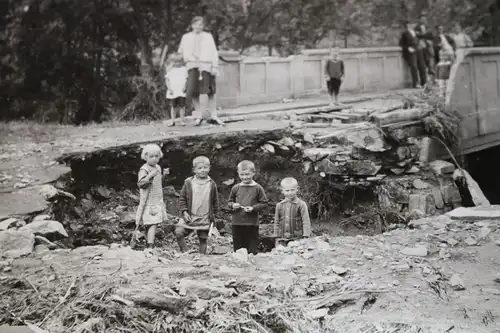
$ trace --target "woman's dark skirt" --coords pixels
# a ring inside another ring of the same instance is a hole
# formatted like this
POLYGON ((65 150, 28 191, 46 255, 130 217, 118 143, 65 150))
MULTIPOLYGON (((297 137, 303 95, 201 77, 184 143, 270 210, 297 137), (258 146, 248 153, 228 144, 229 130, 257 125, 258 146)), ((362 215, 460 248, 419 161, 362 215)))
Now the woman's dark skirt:
POLYGON ((193 97, 197 97, 201 94, 206 94, 210 96, 214 95, 216 92, 216 77, 208 72, 206 71, 202 71, 202 78, 200 81, 200 74, 198 68, 193 68, 188 70, 188 74, 186 94, 188 99, 190 99, 193 97))

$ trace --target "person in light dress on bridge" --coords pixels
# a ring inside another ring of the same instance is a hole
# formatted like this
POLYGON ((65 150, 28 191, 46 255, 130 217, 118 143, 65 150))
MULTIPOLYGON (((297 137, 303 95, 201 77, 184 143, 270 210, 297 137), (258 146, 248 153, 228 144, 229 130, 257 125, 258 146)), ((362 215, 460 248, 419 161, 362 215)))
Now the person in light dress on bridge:
POLYGON ((188 76, 187 68, 184 66, 184 62, 181 54, 175 53, 170 55, 165 76, 165 80, 167 88, 167 92, 166 96, 170 105, 170 119, 169 126, 175 126, 176 110, 179 109, 179 121, 177 124, 180 126, 185 126, 184 118, 185 116, 186 87, 188 76))
POLYGON ((219 73, 218 68, 219 55, 213 37, 210 33, 203 31, 204 27, 204 21, 203 17, 197 16, 191 22, 192 31, 183 35, 178 51, 182 56, 188 70, 187 88, 186 95, 187 101, 194 104, 196 115, 195 126, 201 125, 202 121, 210 119, 220 125, 225 125, 217 115, 216 100, 216 77, 219 73))

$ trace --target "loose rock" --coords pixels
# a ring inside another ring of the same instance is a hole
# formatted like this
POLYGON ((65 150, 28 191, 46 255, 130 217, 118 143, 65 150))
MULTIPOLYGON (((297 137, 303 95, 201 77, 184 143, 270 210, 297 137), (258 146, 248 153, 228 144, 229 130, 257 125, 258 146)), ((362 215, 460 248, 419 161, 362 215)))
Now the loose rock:
MULTIPOLYGON (((51 250, 58 248, 58 245, 50 241, 44 237, 42 236, 36 235, 35 238, 35 245, 42 244, 48 247, 48 249, 52 249, 51 250)), ((112 244, 110 247, 111 249, 113 245, 117 245, 118 244, 112 244)))
POLYGON ((449 162, 441 160, 437 160, 430 163, 429 164, 430 169, 437 175, 443 175, 453 173, 455 169, 455 165, 449 162))
POLYGON ((32 253, 35 240, 33 233, 27 231, 15 230, 8 230, 0 232, 0 256, 10 258, 18 258, 32 253))
POLYGON ((330 267, 330 270, 334 273, 338 275, 344 275, 347 271, 348 270, 344 268, 339 266, 334 266, 330 267))
POLYGON ((4 231, 10 228, 15 227, 19 220, 15 218, 9 218, 1 222, 0 223, 0 231, 4 231))
POLYGON ((21 231, 25 231, 30 232, 34 234, 43 236, 51 240, 61 237, 68 237, 68 235, 62 224, 60 222, 43 220, 44 221, 36 221, 29 224, 19 229, 21 231))
POLYGON ((50 215, 46 214, 41 214, 43 215, 38 215, 34 218, 32 222, 39 221, 51 220, 53 218, 50 215))
POLYGON ((428 251, 427 247, 423 246, 419 246, 417 247, 409 248, 405 248, 400 251, 401 254, 409 256, 424 257, 425 257, 428 255, 428 251))
POLYGON ((491 220, 500 219, 500 205, 493 205, 488 207, 461 207, 457 208, 450 212, 446 213, 446 215, 455 220, 473 221, 482 220, 491 220))
POLYGON ((478 241, 470 237, 466 238, 463 242, 469 246, 473 246, 477 245, 478 241))
POLYGON ((234 288, 228 288, 221 286, 214 285, 207 281, 198 281, 185 279, 181 279, 179 287, 179 293, 181 296, 190 295, 196 296, 202 299, 207 300, 221 296, 228 297, 234 296, 236 294, 234 288))
POLYGON ((450 278, 449 282, 452 288, 458 291, 467 289, 465 287, 465 286, 464 282, 461 277, 457 274, 455 274, 450 278))
POLYGON ((492 231, 491 229, 486 226, 485 226, 480 229, 480 238, 483 239, 487 238, 490 234, 492 231))
POLYGON ((248 253, 246 248, 241 248, 236 251, 237 252, 232 253, 232 257, 238 261, 244 262, 248 262, 248 253))
POLYGON ((413 187, 416 189, 427 189, 429 186, 429 184, 419 179, 415 179, 413 182, 413 187))

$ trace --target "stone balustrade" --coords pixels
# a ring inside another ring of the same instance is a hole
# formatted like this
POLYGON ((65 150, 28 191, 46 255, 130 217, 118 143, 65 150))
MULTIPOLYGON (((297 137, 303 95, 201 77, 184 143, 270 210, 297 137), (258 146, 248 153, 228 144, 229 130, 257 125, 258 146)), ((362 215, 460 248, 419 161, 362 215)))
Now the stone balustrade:
MULTIPOLYGON (((301 54, 286 58, 270 57, 244 58, 229 52, 221 52, 221 56, 230 62, 221 62, 220 74, 217 81, 218 91, 218 104, 224 107, 234 107, 244 105, 274 102, 284 99, 318 95, 326 90, 326 84, 324 76, 324 69, 329 53, 329 49, 304 50, 301 54)), ((343 92, 374 92, 405 88, 409 86, 411 81, 399 47, 375 47, 373 48, 363 48, 341 49, 341 56, 345 63, 346 77, 342 88, 343 92)))

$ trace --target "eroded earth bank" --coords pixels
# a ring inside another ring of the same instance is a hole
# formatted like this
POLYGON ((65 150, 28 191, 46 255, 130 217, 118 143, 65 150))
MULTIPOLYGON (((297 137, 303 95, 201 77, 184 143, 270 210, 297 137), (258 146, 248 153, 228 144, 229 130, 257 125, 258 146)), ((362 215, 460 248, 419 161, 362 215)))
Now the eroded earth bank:
POLYGON ((0 290, 0 324, 34 324, 48 332, 402 332, 499 332, 500 278, 498 274, 500 209, 485 202, 472 182, 464 183, 464 173, 452 163, 433 159, 430 147, 435 143, 420 123, 411 122, 395 125, 360 123, 328 128, 310 120, 305 122, 291 120, 291 127, 272 130, 232 132, 192 136, 181 136, 160 141, 165 156, 161 164, 171 169, 164 188, 168 211, 175 217, 178 192, 183 181, 190 173, 192 158, 197 155, 207 155, 213 162, 211 175, 219 186, 221 207, 217 234, 209 240, 209 255, 178 254, 169 223, 164 225, 158 237, 158 248, 152 251, 132 250, 128 244, 134 225, 134 214, 137 203, 136 173, 142 163, 139 159, 141 144, 132 144, 88 152, 66 154, 58 160, 71 166, 71 174, 43 188, 43 194, 50 202, 49 209, 36 214, 9 217, 0 222, 0 249, 3 254, 0 290), (242 252, 232 253, 226 198, 237 177, 235 167, 243 158, 255 161, 258 169, 257 181, 267 190, 271 203, 262 220, 260 253, 255 256, 242 252), (315 237, 273 250, 270 229, 274 205, 279 199, 278 182, 284 176, 293 176, 300 180, 302 197, 309 203, 314 222, 315 237))

